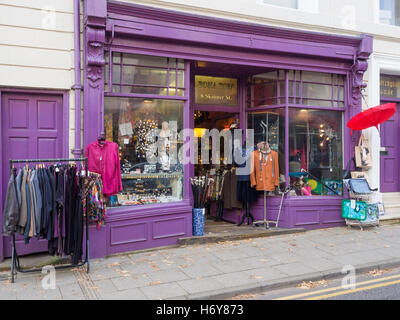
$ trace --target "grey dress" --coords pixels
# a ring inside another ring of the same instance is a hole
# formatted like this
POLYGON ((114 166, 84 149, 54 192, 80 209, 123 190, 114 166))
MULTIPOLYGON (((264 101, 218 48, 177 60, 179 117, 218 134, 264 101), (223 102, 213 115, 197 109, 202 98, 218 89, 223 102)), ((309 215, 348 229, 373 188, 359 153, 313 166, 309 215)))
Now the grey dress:
POLYGON ((24 169, 23 171, 23 175, 21 185, 21 204, 19 214, 18 226, 20 234, 24 234, 24 230, 27 222, 28 209, 27 207, 26 186, 28 171, 24 169))

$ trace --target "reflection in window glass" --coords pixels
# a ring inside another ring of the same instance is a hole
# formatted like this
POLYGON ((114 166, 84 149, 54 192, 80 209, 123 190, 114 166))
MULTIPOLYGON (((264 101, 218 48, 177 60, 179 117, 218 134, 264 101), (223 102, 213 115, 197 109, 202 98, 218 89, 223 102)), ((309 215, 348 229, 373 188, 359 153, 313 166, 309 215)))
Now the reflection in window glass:
POLYGON ((290 152, 289 157, 289 173, 291 185, 294 187, 297 195, 330 195, 334 195, 334 191, 338 191, 339 195, 342 195, 343 186, 342 179, 343 158, 342 145, 342 112, 304 109, 290 109, 289 116, 289 148, 290 152), (302 169, 307 171, 309 175, 302 173, 302 169), (324 186, 324 184, 333 189, 333 191, 324 186))
POLYGON ((400 26, 400 1, 398 0, 380 0, 380 22, 384 24, 386 24, 400 26))
POLYGON ((257 75, 252 78, 252 84, 248 92, 248 103, 249 107, 255 107, 268 106, 280 104, 284 104, 284 98, 279 98, 285 96, 285 90, 284 71, 275 71, 257 75))
MULTIPOLYGON (((343 108, 344 104, 344 76, 327 73, 292 70, 288 71, 288 100, 290 104, 320 107, 343 108)), ((253 76, 248 82, 247 99, 247 104, 248 108, 273 106, 277 106, 285 104, 286 84, 284 70, 278 70, 253 76)))
POLYGON ((178 101, 155 99, 105 97, 104 110, 104 124, 106 139, 117 143, 120 151, 120 160, 123 191, 117 195, 117 201, 113 202, 113 206, 124 205, 138 205, 182 200, 183 190, 183 166, 177 160, 177 152, 181 145, 177 138, 177 133, 183 129, 183 101, 178 101), (149 163, 146 155, 153 143, 157 143, 158 149, 156 155, 159 159, 156 164, 149 163), (154 129, 156 129, 154 140, 149 139, 154 129))
POLYGON ((170 58, 151 56, 133 54, 114 52, 112 62, 111 68, 107 59, 105 68, 107 71, 112 70, 112 84, 108 83, 108 78, 105 79, 105 83, 112 88, 112 93, 123 93, 144 94, 166 96, 181 96, 184 88, 184 61, 179 59, 170 58))
POLYGON ((296 9, 298 9, 298 0, 263 0, 264 4, 276 5, 277 6, 286 7, 296 9))

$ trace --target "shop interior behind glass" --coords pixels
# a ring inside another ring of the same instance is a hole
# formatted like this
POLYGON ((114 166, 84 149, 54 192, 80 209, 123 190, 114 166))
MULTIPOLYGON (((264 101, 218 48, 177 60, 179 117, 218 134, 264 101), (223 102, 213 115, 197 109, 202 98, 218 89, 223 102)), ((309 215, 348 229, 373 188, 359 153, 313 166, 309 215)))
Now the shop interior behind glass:
MULTIPOLYGON (((329 189, 325 188, 324 184, 334 187, 338 195, 342 193, 341 176, 343 156, 342 133, 342 112, 344 108, 344 76, 316 72, 273 70, 263 68, 196 61, 191 64, 192 102, 194 135, 200 141, 206 129, 227 132, 245 126, 238 119, 246 119, 247 129, 254 129, 254 143, 265 141, 269 143, 270 148, 278 154, 279 168, 279 183, 275 195, 283 191, 288 183, 291 187, 291 196, 336 195, 329 189), (288 156, 285 147, 285 132, 287 123, 289 135, 288 156), (285 106, 288 102, 289 106, 288 122, 285 106), (244 118, 241 111, 246 113, 244 118), (286 82, 289 86, 286 91, 286 82)), ((177 133, 184 129, 183 122, 185 102, 183 98, 189 88, 185 88, 185 65, 183 60, 115 52, 106 62, 106 78, 112 82, 105 84, 106 90, 104 114, 104 128, 106 139, 119 144, 120 162, 123 189, 118 195, 108 199, 108 206, 129 206, 180 201, 184 196, 183 164, 172 160, 184 143, 177 133), (157 163, 150 163, 145 155, 156 143, 158 148, 157 163), (131 92, 136 97, 128 97, 131 92), (150 134, 155 130, 154 137, 150 134)), ((198 163, 194 168, 194 176, 214 175, 222 170, 234 170, 236 165, 223 163, 227 156, 224 149, 224 138, 220 138, 219 157, 220 163, 213 165, 213 156, 210 145, 207 151, 198 143, 198 163), (200 154, 208 151, 210 163, 203 163, 200 154)), ((211 195, 211 202, 216 198, 211 195)))

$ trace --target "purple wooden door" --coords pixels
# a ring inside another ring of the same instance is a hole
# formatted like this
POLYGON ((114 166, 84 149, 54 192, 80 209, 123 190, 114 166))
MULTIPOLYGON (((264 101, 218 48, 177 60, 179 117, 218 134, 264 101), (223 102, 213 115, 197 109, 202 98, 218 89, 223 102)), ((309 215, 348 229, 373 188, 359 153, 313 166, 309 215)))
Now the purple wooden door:
POLYGON ((399 143, 400 142, 399 135, 399 109, 398 111, 399 104, 397 104, 396 112, 393 117, 381 125, 380 133, 381 137, 381 146, 386 148, 387 154, 380 157, 380 186, 381 192, 396 192, 400 191, 399 178, 399 150, 400 152, 399 143))
MULTIPOLYGON (((62 96, 55 95, 23 94, 3 94, 1 107, 2 143, 2 183, 3 189, 1 202, 4 203, 6 189, 9 178, 9 159, 57 158, 63 156, 63 129, 62 96)), ((47 241, 34 238, 31 239, 29 245, 24 245, 22 236, 17 236, 16 246, 18 254, 22 255, 37 252, 47 251, 47 241)), ((6 257, 11 255, 10 237, 4 237, 4 256, 6 257)), ((14 165, 18 168, 25 164, 14 165)))

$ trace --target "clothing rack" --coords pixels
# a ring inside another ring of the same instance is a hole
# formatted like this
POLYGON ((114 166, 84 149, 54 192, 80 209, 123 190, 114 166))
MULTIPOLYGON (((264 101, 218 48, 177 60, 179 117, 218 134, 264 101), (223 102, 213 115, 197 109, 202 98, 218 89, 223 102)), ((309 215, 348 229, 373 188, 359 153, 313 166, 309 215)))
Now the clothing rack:
MULTIPOLYGON (((10 172, 12 172, 13 166, 16 163, 46 163, 75 162, 84 162, 85 166, 85 174, 87 177, 88 171, 88 158, 57 158, 55 159, 27 159, 9 160, 10 172)), ((17 272, 26 273, 37 272, 41 272, 43 268, 23 269, 20 266, 19 259, 18 255, 16 251, 15 240, 15 230, 12 235, 12 250, 11 273, 11 282, 14 283, 14 277, 17 272)), ((85 260, 78 264, 74 264, 58 265, 53 267, 56 269, 61 269, 74 268, 83 266, 87 263, 87 273, 90 269, 89 244, 89 224, 88 209, 87 211, 89 201, 86 201, 86 251, 85 260)))

